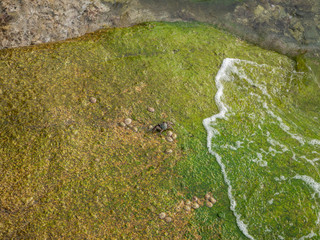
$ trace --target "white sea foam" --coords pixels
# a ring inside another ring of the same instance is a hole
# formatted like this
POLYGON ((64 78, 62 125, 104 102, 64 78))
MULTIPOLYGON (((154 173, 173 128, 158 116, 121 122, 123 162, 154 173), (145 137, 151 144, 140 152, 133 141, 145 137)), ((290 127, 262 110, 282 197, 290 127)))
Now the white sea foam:
POLYGON ((306 235, 302 237, 298 239, 300 240, 309 239, 318 235, 316 234, 312 231, 307 235, 306 235))
POLYGON ((224 103, 222 102, 221 98, 223 94, 223 86, 222 81, 229 81, 230 73, 234 72, 238 72, 236 66, 233 64, 239 62, 242 60, 236 59, 225 58, 223 62, 221 67, 218 72, 215 78, 216 88, 217 86, 217 92, 215 96, 215 101, 219 109, 219 113, 212 116, 203 120, 203 124, 207 131, 207 146, 211 154, 215 156, 217 161, 221 168, 224 178, 224 180, 228 187, 228 195, 230 202, 230 208, 236 218, 237 225, 244 235, 250 239, 254 240, 254 237, 250 235, 247 228, 247 224, 242 221, 241 216, 236 210, 236 202, 234 197, 232 193, 232 186, 230 181, 227 175, 226 168, 221 159, 221 156, 216 152, 212 150, 212 138, 214 137, 215 133, 213 129, 210 125, 211 123, 216 121, 218 118, 225 119, 225 115, 228 110, 224 103))
POLYGON ((320 184, 313 179, 312 177, 305 175, 297 175, 299 174, 295 175, 292 179, 298 179, 304 181, 308 186, 312 188, 315 193, 320 197, 320 184))
POLYGON ((316 139, 311 139, 313 140, 309 141, 309 144, 314 145, 319 145, 320 147, 320 140, 316 139))
MULTIPOLYGON (((227 173, 226 166, 222 161, 222 157, 214 149, 218 147, 223 148, 227 148, 235 151, 242 147, 243 142, 238 141, 232 145, 226 144, 219 146, 213 141, 214 136, 220 135, 218 130, 214 127, 218 124, 217 120, 220 119, 228 120, 228 116, 234 115, 229 108, 223 101, 224 86, 222 82, 232 81, 235 79, 235 75, 244 80, 249 84, 258 88, 259 94, 250 92, 250 87, 246 88, 249 94, 254 97, 256 102, 260 104, 266 110, 256 113, 260 115, 255 115, 254 113, 247 113, 250 118, 254 121, 257 116, 261 124, 263 124, 266 114, 272 117, 274 121, 267 120, 271 123, 277 124, 283 131, 299 142, 301 146, 307 143, 314 145, 320 145, 320 141, 316 139, 308 140, 298 134, 294 133, 281 117, 276 114, 274 110, 277 109, 272 103, 272 99, 267 90, 266 86, 255 82, 249 78, 241 67, 237 67, 238 63, 249 64, 260 68, 268 65, 260 65, 254 62, 236 59, 225 58, 215 78, 215 82, 217 89, 215 97, 215 101, 220 112, 203 120, 203 124, 207 131, 207 146, 211 154, 215 156, 218 163, 220 165, 224 180, 228 187, 228 195, 230 202, 230 208, 235 216, 238 227, 247 238, 254 239, 254 237, 249 233, 247 225, 242 218, 242 216, 236 209, 237 203, 235 198, 233 195, 233 187, 227 173)), ((250 160, 266 168, 268 163, 263 158, 269 155, 281 154, 289 151, 293 154, 292 159, 299 162, 298 157, 292 149, 272 138, 270 132, 266 131, 257 123, 256 127, 260 130, 262 135, 266 136, 267 142, 271 145, 268 150, 260 149, 261 153, 257 152, 257 157, 250 160)), ((292 179, 298 179, 303 181, 307 184, 320 196, 320 184, 310 177, 309 176, 296 174, 296 176, 292 179)), ((288 178, 282 175, 278 178, 273 178, 277 181, 286 181, 288 178)), ((313 232, 299 239, 309 238, 309 236, 315 236, 313 232)), ((315 164, 320 158, 314 158, 311 164, 315 164)), ((249 144, 253 143, 249 138, 246 145, 249 149, 249 144)), ((268 201, 269 205, 273 203, 273 199, 268 201)), ((279 239, 284 237, 278 235, 279 239)), ((279 191, 273 195, 278 195, 279 191)), ((277 217, 273 220, 277 221, 277 217)), ((251 135, 254 136, 256 132, 251 135)))

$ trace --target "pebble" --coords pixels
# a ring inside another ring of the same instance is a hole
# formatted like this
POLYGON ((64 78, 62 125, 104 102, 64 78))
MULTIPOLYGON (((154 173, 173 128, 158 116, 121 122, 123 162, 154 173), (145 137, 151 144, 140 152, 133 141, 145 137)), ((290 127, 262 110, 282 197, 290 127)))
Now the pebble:
POLYGON ((166 149, 165 153, 169 154, 173 153, 173 150, 171 149, 166 149))
POLYGON ((162 219, 164 219, 166 217, 166 213, 163 212, 159 214, 159 218, 162 219))
POLYGON ((127 125, 123 122, 121 122, 118 124, 122 127, 125 127, 127 125))
POLYGON ((171 138, 172 137, 174 139, 178 138, 177 137, 177 134, 172 134, 171 138))
POLYGON ((199 198, 198 200, 198 197, 194 196, 193 199, 193 201, 198 202, 199 198))
POLYGON ((155 110, 153 107, 148 107, 147 109, 148 111, 153 113, 155 110))
POLYGON ((208 192, 205 196, 205 198, 207 201, 210 197, 210 194, 208 192))
POLYGON ((190 211, 191 210, 190 206, 186 205, 185 204, 184 208, 186 211, 190 211))
POLYGON ((148 128, 150 130, 154 127, 151 125, 149 125, 148 128))
POLYGON ((206 204, 206 206, 210 208, 213 207, 213 203, 209 201, 207 201, 206 204))
POLYGON ((137 127, 133 127, 133 131, 136 132, 138 132, 138 128, 137 127))
POLYGON ((169 142, 173 142, 173 141, 172 137, 168 137, 165 139, 169 142))
POLYGON ((172 131, 168 131, 167 134, 167 136, 171 137, 173 134, 173 132, 172 131))
POLYGON ((198 203, 193 203, 192 206, 194 209, 198 209, 200 207, 198 203))
POLYGON ((213 204, 217 202, 218 201, 214 198, 212 197, 211 196, 208 200, 213 203, 213 204))
POLYGON ((168 223, 172 222, 172 218, 170 217, 165 217, 165 221, 168 223))
POLYGON ((124 121, 126 125, 130 125, 132 122, 133 121, 129 118, 126 118, 128 119, 124 119, 126 120, 124 121))
POLYGON ((91 96, 89 101, 92 103, 96 103, 97 101, 97 99, 93 97, 92 98, 91 96))

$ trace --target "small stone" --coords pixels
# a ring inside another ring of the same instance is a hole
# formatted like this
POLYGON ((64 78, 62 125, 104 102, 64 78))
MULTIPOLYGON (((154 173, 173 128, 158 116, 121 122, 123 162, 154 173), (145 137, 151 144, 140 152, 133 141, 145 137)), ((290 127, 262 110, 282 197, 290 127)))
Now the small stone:
POLYGON ((126 118, 128 119, 124 119, 126 120, 124 121, 126 125, 130 125, 132 122, 133 121, 129 118, 126 118))
POLYGON ((208 192, 205 196, 206 201, 207 200, 211 197, 209 193, 208 192))
POLYGON ((165 217, 165 221, 168 223, 172 222, 172 218, 170 217, 165 217))
POLYGON ((173 139, 171 137, 167 137, 166 140, 169 142, 173 142, 173 139))
POLYGON ((169 154, 173 153, 173 150, 171 149, 166 149, 165 153, 169 154))
POLYGON ((198 197, 194 196, 193 199, 194 202, 198 202, 199 201, 198 197))
POLYGON ((223 212, 219 212, 217 215, 219 218, 224 219, 225 218, 225 214, 223 212))
POLYGON ((147 109, 148 111, 153 113, 155 110, 153 107, 148 107, 147 109))
POLYGON ((150 130, 154 127, 151 125, 149 125, 148 128, 150 130))
POLYGON ((191 209, 192 208, 188 205, 185 205, 184 208, 186 211, 190 211, 191 209))
POLYGON ((172 131, 168 131, 167 134, 167 136, 171 137, 173 134, 173 132, 172 131))
POLYGON ((185 202, 187 203, 185 204, 190 206, 191 205, 191 201, 189 200, 188 200, 185 202))
POLYGON ((120 122, 119 125, 122 127, 126 127, 126 124, 124 122, 120 122))
POLYGON ((89 101, 92 103, 96 103, 97 101, 97 99, 93 97, 90 97, 89 101))
POLYGON ((175 140, 177 138, 177 134, 172 134, 172 136, 171 137, 175 140))
POLYGON ((213 204, 217 202, 218 201, 214 198, 212 197, 211 196, 208 200, 213 203, 213 204))
POLYGON ((209 201, 207 201, 206 204, 206 206, 210 208, 213 207, 213 203, 209 201))
POLYGON ((159 218, 162 219, 164 219, 166 217, 166 213, 163 212, 159 214, 159 218))
POLYGON ((133 131, 136 132, 138 132, 138 128, 137 127, 133 127, 133 131))
POLYGON ((192 206, 192 208, 197 209, 200 207, 198 203, 193 203, 192 206))

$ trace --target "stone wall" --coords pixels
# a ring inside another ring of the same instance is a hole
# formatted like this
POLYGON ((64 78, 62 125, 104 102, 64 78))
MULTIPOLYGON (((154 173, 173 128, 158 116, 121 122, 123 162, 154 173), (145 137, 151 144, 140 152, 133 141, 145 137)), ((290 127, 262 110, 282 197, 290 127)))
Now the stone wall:
POLYGON ((209 0, 205 1, 191 0, 70 0, 1 0, 0 5, 0 48, 10 48, 63 40, 80 36, 86 33, 95 31, 103 27, 119 27, 128 26, 146 21, 198 21, 211 23, 236 34, 249 41, 270 49, 289 55, 296 55, 302 53, 307 53, 311 55, 320 57, 320 0, 248 0, 244 1, 234 0, 209 0))

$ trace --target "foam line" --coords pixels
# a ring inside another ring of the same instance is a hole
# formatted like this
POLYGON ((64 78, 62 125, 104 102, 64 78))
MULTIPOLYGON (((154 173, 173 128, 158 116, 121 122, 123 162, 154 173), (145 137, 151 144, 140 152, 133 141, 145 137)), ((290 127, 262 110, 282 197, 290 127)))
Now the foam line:
POLYGON ((236 202, 233 196, 232 191, 232 186, 230 181, 228 178, 225 165, 222 163, 220 155, 212 150, 212 138, 214 137, 215 133, 214 129, 210 126, 211 122, 215 122, 218 118, 222 119, 226 119, 225 116, 228 110, 221 100, 223 93, 223 87, 222 80, 228 81, 229 73, 233 72, 237 72, 237 68, 235 67, 234 63, 238 63, 242 60, 236 59, 226 58, 223 62, 221 67, 218 72, 215 78, 216 88, 217 86, 217 92, 215 96, 215 101, 219 109, 219 113, 212 116, 203 120, 203 124, 207 131, 207 146, 210 153, 216 157, 216 160, 220 166, 224 177, 224 180, 228 187, 228 195, 230 202, 230 208, 236 218, 236 221, 239 228, 246 237, 252 240, 254 240, 254 237, 250 235, 248 231, 247 226, 241 219, 241 215, 236 212, 236 202))

